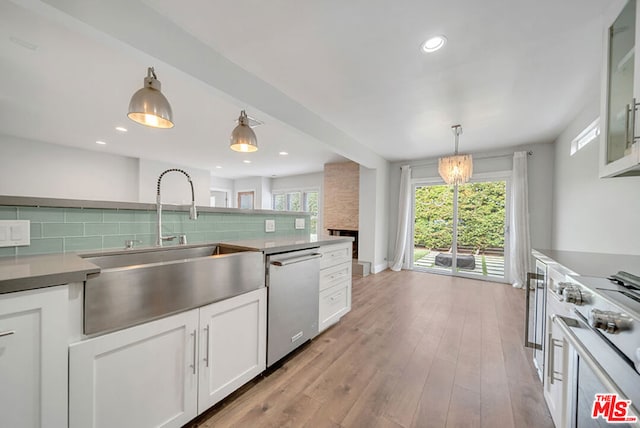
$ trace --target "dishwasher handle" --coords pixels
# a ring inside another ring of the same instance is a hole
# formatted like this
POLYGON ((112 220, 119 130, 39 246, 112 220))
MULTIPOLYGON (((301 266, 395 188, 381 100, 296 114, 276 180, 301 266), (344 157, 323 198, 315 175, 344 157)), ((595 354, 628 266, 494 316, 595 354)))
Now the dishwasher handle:
POLYGON ((270 261, 270 264, 276 266, 285 266, 297 263, 305 262, 306 261, 316 259, 322 257, 322 255, 318 253, 312 253, 314 254, 303 255, 305 256, 292 257, 287 259, 270 261))

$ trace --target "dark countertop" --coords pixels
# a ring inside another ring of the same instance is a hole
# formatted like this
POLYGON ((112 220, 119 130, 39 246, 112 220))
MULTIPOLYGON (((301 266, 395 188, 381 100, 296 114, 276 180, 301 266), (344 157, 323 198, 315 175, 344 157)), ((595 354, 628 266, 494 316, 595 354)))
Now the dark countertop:
POLYGON ((60 253, 44 255, 0 258, 0 294, 65 284, 85 281, 88 274, 100 272, 100 268, 93 264, 72 253, 60 253))
MULTIPOLYGON (((58 253, 54 254, 29 256, 6 257, 0 258, 0 294, 14 292, 85 281, 88 274, 99 273, 101 268, 74 253, 58 253)), ((280 237, 224 242, 219 243, 231 247, 261 251, 267 254, 271 254, 310 248, 337 243, 354 241, 352 237, 326 236, 316 238, 280 237)), ((102 254, 123 252, 123 250, 104 252, 97 252, 102 254)), ((145 248, 137 248, 137 253, 145 248)), ((204 243, 191 246, 208 245, 204 243)))
POLYGON ((640 276, 640 255, 632 255, 596 253, 542 249, 534 249, 532 252, 533 256, 561 273, 571 275, 598 277, 605 278, 620 271, 625 271, 635 275, 640 276))

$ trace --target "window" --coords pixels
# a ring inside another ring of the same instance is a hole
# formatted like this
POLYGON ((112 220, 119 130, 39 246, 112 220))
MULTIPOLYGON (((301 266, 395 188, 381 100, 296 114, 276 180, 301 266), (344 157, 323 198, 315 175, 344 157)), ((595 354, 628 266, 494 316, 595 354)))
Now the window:
POLYGON ((246 191, 244 192, 238 192, 237 199, 237 203, 238 208, 243 209, 254 209, 254 197, 255 191, 246 191))
POLYGON ((279 193, 273 192, 273 209, 279 211, 302 211, 310 213, 310 224, 309 226, 311 235, 317 235, 318 227, 318 196, 319 192, 316 190, 308 190, 304 191, 292 191, 279 193))
POLYGON ((599 122, 600 118, 599 117, 590 124, 571 142, 570 155, 572 156, 589 143, 595 139, 600 135, 600 131, 599 122))

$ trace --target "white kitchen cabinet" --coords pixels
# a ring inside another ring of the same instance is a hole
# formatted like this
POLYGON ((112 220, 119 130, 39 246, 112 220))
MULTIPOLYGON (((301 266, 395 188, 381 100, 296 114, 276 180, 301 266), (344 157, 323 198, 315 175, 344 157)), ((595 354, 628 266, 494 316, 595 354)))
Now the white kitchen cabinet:
POLYGON ((319 333, 327 328, 340 320, 342 316, 349 312, 351 308, 351 294, 352 254, 352 246, 351 242, 335 244, 320 247, 319 252, 322 256, 320 264, 319 299, 319 333))
POLYGON ((225 301, 220 302, 200 309, 200 330, 201 334, 198 406, 199 413, 204 411, 262 372, 266 367, 266 287, 225 301))
POLYGON ((70 428, 109 427, 180 427, 213 405, 264 370, 266 354, 266 288, 258 290, 206 306, 133 327, 83 341, 70 346, 70 428))
POLYGON ((544 397, 555 425, 557 428, 566 427, 566 413, 568 392, 566 383, 568 363, 568 348, 565 343, 563 333, 553 319, 554 315, 571 316, 570 306, 562 300, 557 292, 560 283, 565 281, 565 276, 550 268, 548 268, 548 277, 546 318, 545 370, 543 382, 544 397))
POLYGON ((640 55, 634 55, 639 41, 640 32, 637 27, 640 15, 640 8, 637 7, 636 0, 613 1, 604 17, 602 87, 600 125, 601 123, 600 177, 611 177, 625 175, 640 175, 640 147, 637 120, 640 97, 640 55))
POLYGON ((50 427, 67 427, 67 310, 68 290, 66 286, 59 286, 50 288, 0 295, 0 426, 13 428, 50 427))
POLYGON ((70 428, 108 427, 131 428, 156 427, 180 427, 197 415, 197 365, 198 309, 183 313, 70 345, 70 428))

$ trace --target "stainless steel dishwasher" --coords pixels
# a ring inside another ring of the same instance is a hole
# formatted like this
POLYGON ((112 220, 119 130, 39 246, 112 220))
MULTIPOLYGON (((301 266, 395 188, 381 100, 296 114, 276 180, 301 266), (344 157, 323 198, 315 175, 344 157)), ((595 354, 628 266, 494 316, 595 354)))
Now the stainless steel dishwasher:
POLYGON ((317 248, 303 250, 271 255, 267 257, 268 315, 267 348, 267 367, 272 365, 299 346, 318 334, 319 284, 319 260, 321 255, 317 252, 317 248))

